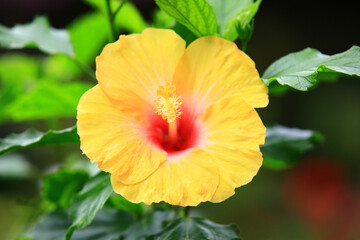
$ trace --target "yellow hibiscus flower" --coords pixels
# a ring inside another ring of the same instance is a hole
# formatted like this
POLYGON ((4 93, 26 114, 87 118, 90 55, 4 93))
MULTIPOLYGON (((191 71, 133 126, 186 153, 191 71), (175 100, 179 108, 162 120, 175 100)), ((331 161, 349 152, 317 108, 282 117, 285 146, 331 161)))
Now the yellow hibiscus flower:
POLYGON ((164 201, 173 205, 188 206, 195 206, 204 201, 221 202, 234 194, 234 189, 251 181, 262 164, 262 156, 258 146, 264 143, 266 130, 254 107, 265 107, 268 103, 267 88, 260 78, 253 61, 233 43, 215 36, 210 36, 197 39, 186 48, 184 40, 171 30, 148 28, 140 34, 123 35, 114 43, 107 45, 96 60, 98 84, 83 95, 78 105, 77 126, 83 152, 104 171, 111 173, 111 181, 114 191, 132 202, 144 202, 148 204, 164 201))

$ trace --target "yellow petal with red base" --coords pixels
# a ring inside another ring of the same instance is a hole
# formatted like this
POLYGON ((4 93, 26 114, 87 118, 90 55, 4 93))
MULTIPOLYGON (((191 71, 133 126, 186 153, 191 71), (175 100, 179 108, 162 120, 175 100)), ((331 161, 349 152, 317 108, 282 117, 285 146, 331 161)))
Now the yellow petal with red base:
POLYGON ((188 155, 175 159, 167 160, 150 176, 145 181, 132 185, 127 185, 122 183, 116 176, 112 175, 111 182, 115 192, 119 193, 128 200, 136 203, 143 202, 147 204, 156 203, 163 201, 173 205, 186 206, 195 206, 204 201, 208 201, 213 197, 218 185, 219 177, 217 167, 212 161, 211 159, 207 158, 208 154, 200 149, 193 149, 188 155))
POLYGON ((215 36, 210 36, 199 38, 189 45, 176 68, 173 83, 177 88, 178 94, 186 98, 191 98, 195 101, 200 101, 204 107, 228 97, 235 95, 241 96, 247 103, 253 107, 265 107, 268 103, 267 87, 260 78, 254 63, 246 54, 239 50, 234 43, 215 36))
MULTIPOLYGON (((97 69, 96 70, 96 76, 99 82, 100 88, 111 98, 117 101, 120 107, 125 108, 132 114, 150 107, 156 97, 157 88, 161 85, 172 80, 175 68, 179 60, 185 49, 185 42, 174 31, 170 30, 148 28, 140 34, 121 35, 118 41, 107 45, 101 54, 96 60, 97 69)), ((140 112, 139 119, 143 118, 140 112)))
POLYGON ((240 97, 230 97, 210 106, 206 110, 198 119, 205 135, 197 146, 176 156, 168 158, 154 173, 145 180, 136 184, 130 185, 122 183, 116 176, 112 177, 113 190, 133 202, 144 202, 148 204, 164 201, 174 205, 187 206, 195 206, 202 202, 208 201, 219 202, 224 200, 234 194, 235 188, 248 183, 257 173, 262 163, 262 156, 259 150, 259 144, 263 144, 266 130, 255 110, 240 97))
POLYGON ((78 133, 80 137, 82 151, 94 162, 97 162, 99 168, 115 175, 125 183, 135 183, 143 180, 153 173, 165 159, 165 154, 158 149, 151 146, 148 142, 144 141, 142 134, 142 127, 135 119, 128 116, 115 104, 109 99, 97 85, 85 93, 81 98, 78 106, 77 123, 78 133))
POLYGON ((216 202, 221 202, 234 194, 235 188, 247 184, 257 173, 262 163, 262 155, 258 146, 264 144, 266 129, 263 124, 256 111, 240 97, 230 97, 219 102, 207 108, 204 114, 199 118, 204 124, 206 134, 205 139, 206 144, 203 148, 211 157, 214 164, 218 166, 220 178, 218 187, 211 201, 216 202))

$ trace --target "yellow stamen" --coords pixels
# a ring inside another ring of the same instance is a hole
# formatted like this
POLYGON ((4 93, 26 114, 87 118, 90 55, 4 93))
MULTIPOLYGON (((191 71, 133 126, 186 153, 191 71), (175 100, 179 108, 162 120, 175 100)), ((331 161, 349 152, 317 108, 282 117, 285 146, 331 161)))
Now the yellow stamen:
POLYGON ((157 97, 154 101, 155 105, 156 114, 161 115, 163 119, 168 121, 169 127, 169 135, 170 141, 176 140, 177 136, 176 118, 180 118, 182 113, 181 106, 183 102, 180 96, 178 98, 175 93, 177 87, 168 82, 166 82, 164 86, 159 86, 157 93, 157 97))

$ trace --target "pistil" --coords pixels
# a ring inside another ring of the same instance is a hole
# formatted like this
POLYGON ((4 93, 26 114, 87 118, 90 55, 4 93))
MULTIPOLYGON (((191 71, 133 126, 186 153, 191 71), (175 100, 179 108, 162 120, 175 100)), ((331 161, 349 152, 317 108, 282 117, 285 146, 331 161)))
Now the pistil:
POLYGON ((169 139, 169 142, 172 144, 176 144, 177 140, 177 125, 175 120, 174 122, 170 123, 169 124, 169 132, 168 130, 169 137, 168 135, 169 139))

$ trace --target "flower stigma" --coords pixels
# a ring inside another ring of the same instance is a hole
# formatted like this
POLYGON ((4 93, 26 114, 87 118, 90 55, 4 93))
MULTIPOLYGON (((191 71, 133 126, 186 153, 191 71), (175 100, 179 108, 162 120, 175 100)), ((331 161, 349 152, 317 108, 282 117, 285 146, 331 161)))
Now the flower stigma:
POLYGON ((165 120, 166 120, 169 125, 169 139, 172 143, 176 142, 177 138, 177 132, 176 119, 180 117, 182 113, 181 106, 183 102, 180 96, 176 96, 175 91, 176 91, 176 87, 170 83, 166 81, 165 85, 159 85, 157 92, 157 97, 154 101, 155 105, 154 109, 156 110, 155 113, 161 116, 165 120))

